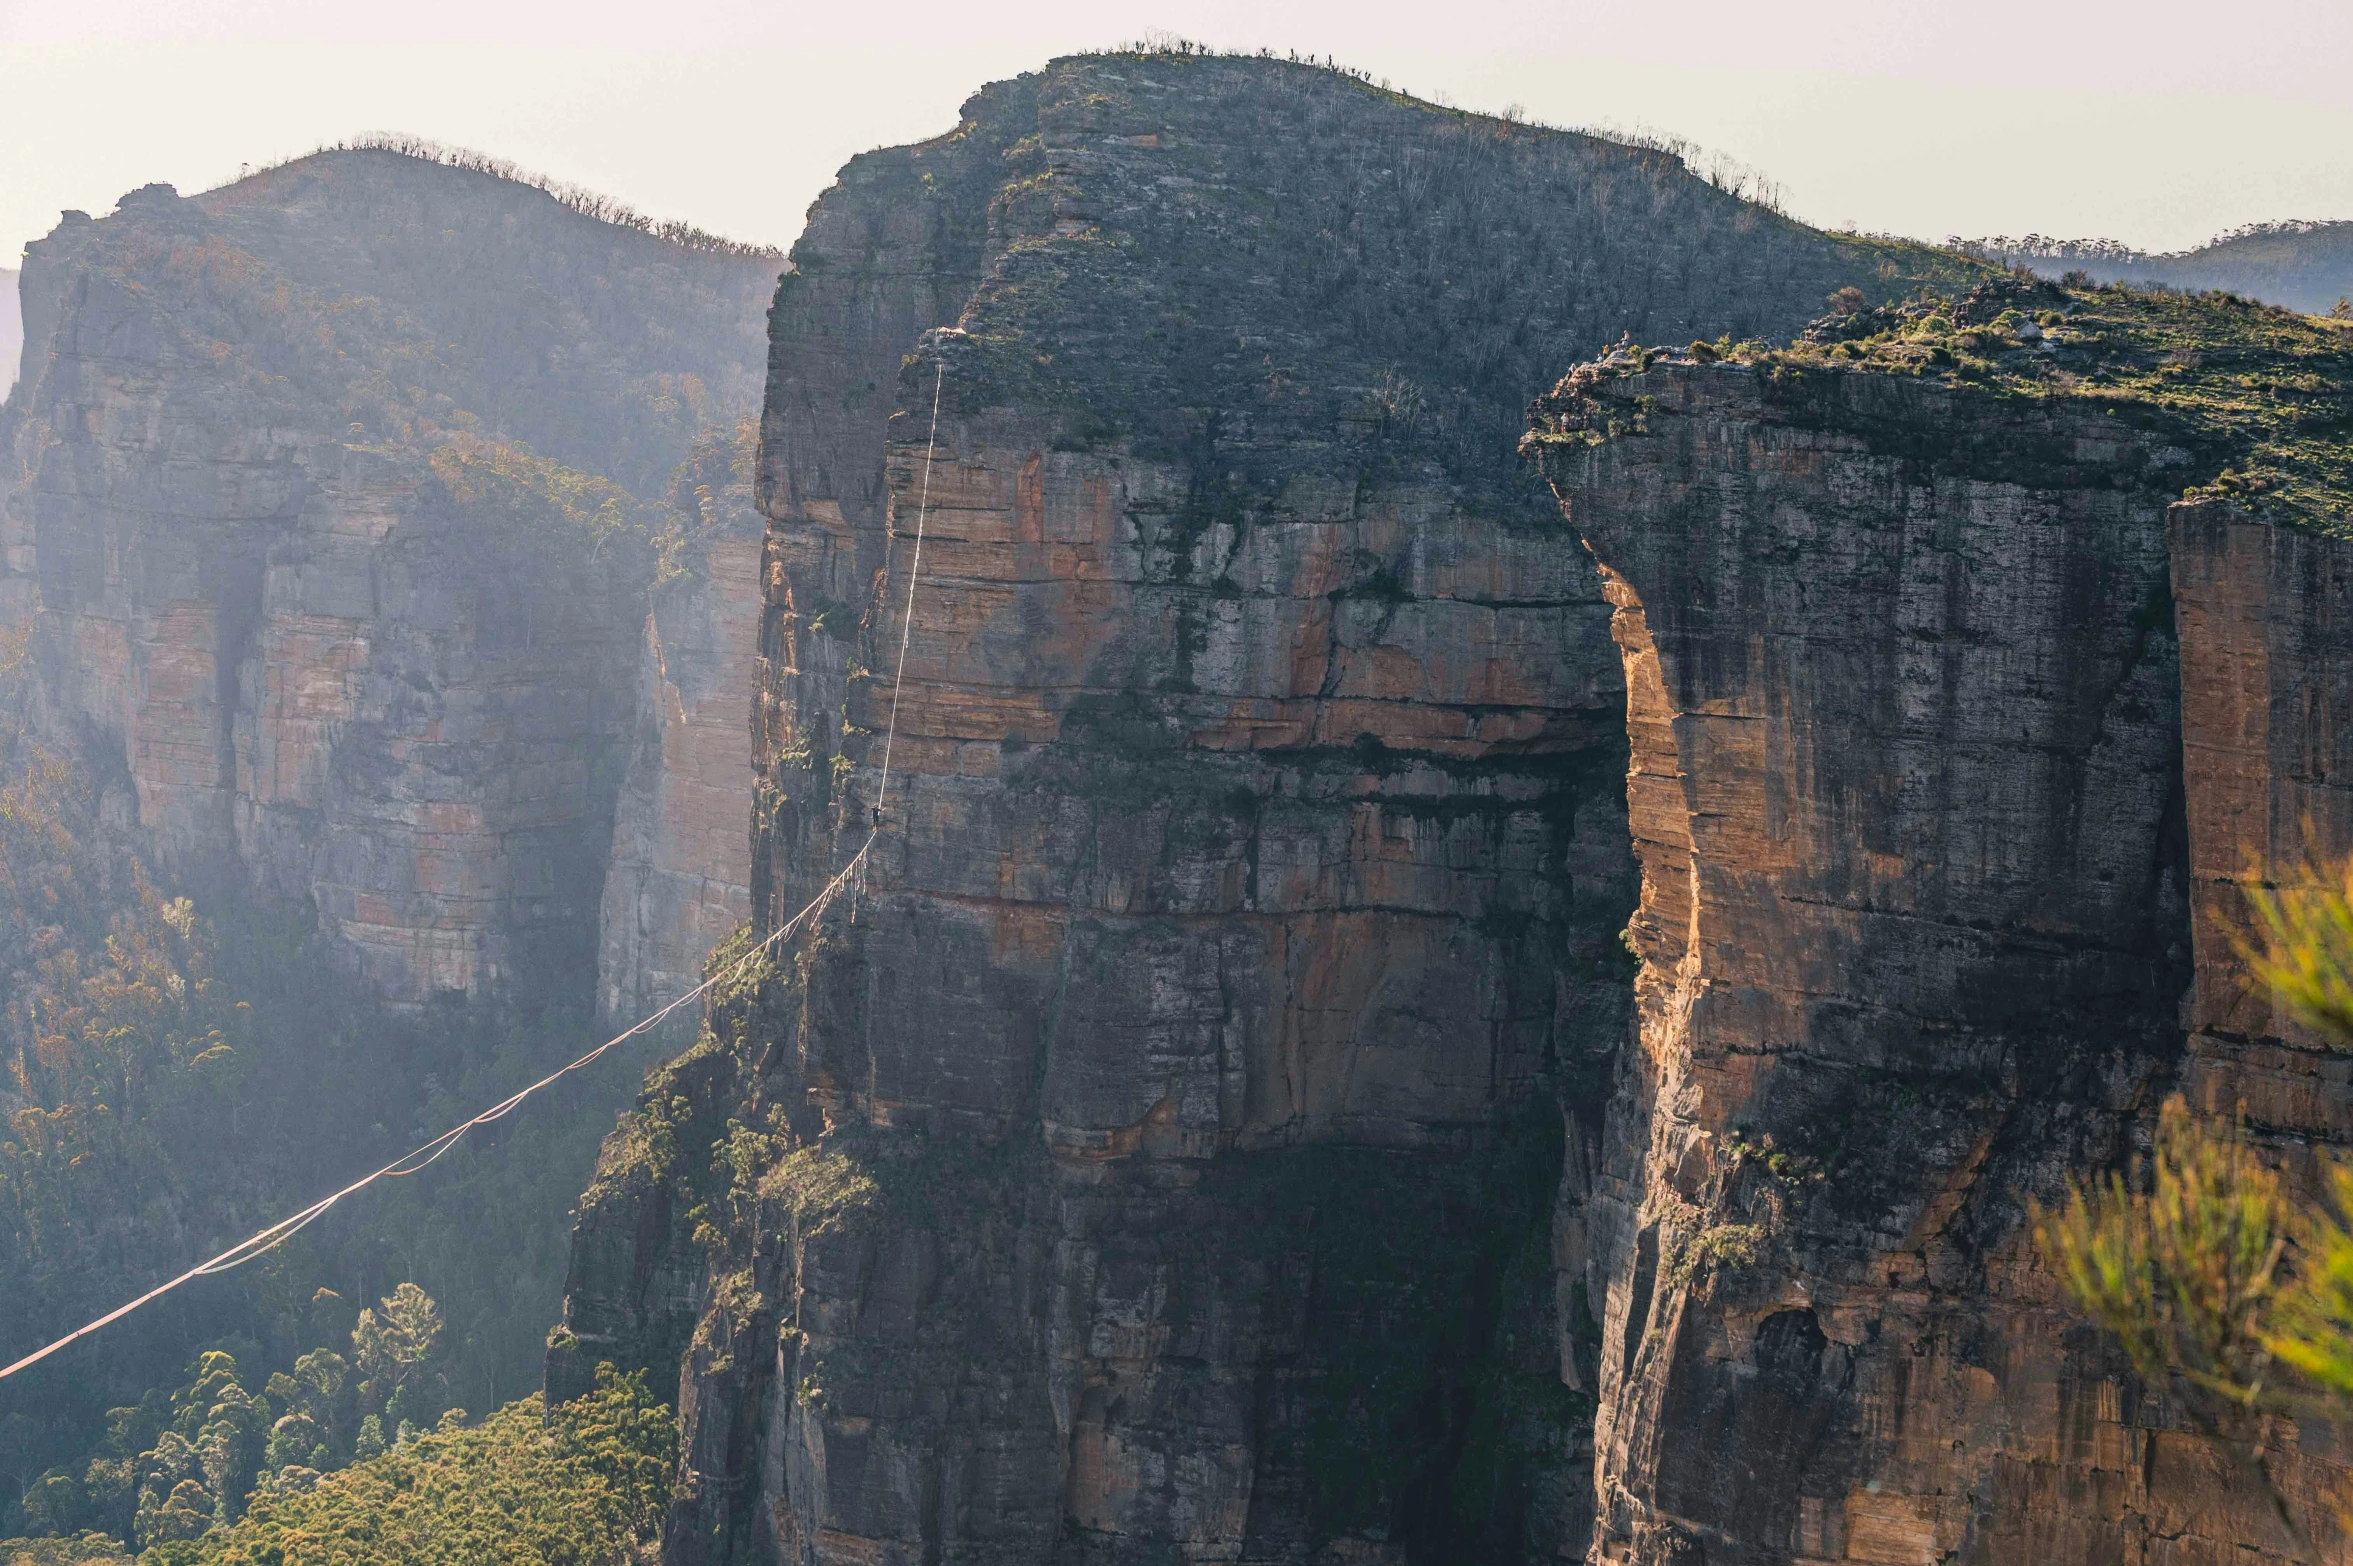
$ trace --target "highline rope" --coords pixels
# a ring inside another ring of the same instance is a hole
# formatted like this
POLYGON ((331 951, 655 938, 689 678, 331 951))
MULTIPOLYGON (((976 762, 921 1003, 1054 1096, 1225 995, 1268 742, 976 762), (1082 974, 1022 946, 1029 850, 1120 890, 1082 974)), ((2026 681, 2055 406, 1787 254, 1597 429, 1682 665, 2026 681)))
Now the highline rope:
POLYGON ((944 373, 944 360, 935 373, 935 390, 909 582, 902 618, 902 636, 894 679, 891 704, 875 809, 879 812, 887 796, 900 694, 911 633, 912 615, 921 566, 944 373))
POLYGON ((382 1180, 415 1174, 442 1156, 471 1130, 505 1117, 536 1093, 667 1018, 673 1012, 722 983, 732 981, 831 900, 864 861, 877 833, 872 832, 849 862, 808 905, 722 973, 713 976, 585 1054, 470 1119, 304 1209, 261 1230, 237 1244, 66 1335, 0 1369, 2 1381, 195 1279, 228 1271, 263 1256, 326 1213, 344 1199, 382 1180))

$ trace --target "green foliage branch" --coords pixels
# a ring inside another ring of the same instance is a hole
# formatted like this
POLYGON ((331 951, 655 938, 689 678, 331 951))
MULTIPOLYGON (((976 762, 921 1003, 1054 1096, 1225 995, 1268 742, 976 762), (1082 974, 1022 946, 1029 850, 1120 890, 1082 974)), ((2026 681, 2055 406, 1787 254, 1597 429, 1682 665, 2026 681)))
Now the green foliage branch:
MULTIPOLYGON (((2313 1544, 2272 1467, 2272 1420, 2353 1413, 2353 1165, 2331 1161, 2323 1174, 2324 1201, 2297 1202, 2248 1135, 2242 1113, 2222 1120, 2197 1115, 2177 1094, 2162 1105, 2152 1157, 2144 1167, 2072 1189, 2060 1209, 2032 1208, 2036 1243, 2080 1311, 2113 1337, 2143 1380, 2168 1392, 2194 1428, 2228 1452, 2257 1480, 2282 1530, 2302 1558, 2313 1559, 2313 1544)), ((2334 1050, 2353 1053, 2353 861, 2335 875, 2250 891, 2262 943, 2246 948, 2252 979, 2334 1050)))

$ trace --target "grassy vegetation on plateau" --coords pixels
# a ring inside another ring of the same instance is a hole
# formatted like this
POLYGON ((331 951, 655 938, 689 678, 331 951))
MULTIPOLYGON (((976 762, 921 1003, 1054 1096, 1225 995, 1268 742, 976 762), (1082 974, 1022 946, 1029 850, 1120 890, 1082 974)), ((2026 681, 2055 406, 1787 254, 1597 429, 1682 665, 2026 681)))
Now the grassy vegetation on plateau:
POLYGON ((2118 286, 2066 287, 2012 276, 1993 279, 1956 298, 1926 292, 1905 302, 1832 316, 1786 348, 1732 348, 1732 356, 1794 374, 1829 367, 1936 378, 2010 397, 2081 401, 2163 436, 2190 454, 2185 498, 2219 498, 2267 519, 2353 536, 2353 323, 2300 314, 2221 293, 2192 294, 2118 286))

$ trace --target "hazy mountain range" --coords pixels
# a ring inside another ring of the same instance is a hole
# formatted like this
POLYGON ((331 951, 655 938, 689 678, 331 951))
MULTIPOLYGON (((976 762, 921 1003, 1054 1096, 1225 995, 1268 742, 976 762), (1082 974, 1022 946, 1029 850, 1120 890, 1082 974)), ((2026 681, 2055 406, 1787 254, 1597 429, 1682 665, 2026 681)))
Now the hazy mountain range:
POLYGON ((1964 243, 1963 249, 2022 266, 2055 279, 2078 270, 2101 282, 2128 281, 2191 290, 2220 289, 2313 314, 2324 314, 2353 292, 2353 220, 2326 222, 2282 222, 2251 225, 2184 252, 2147 253, 2115 240, 2059 240, 2032 234, 2017 239, 2002 235, 1964 243))

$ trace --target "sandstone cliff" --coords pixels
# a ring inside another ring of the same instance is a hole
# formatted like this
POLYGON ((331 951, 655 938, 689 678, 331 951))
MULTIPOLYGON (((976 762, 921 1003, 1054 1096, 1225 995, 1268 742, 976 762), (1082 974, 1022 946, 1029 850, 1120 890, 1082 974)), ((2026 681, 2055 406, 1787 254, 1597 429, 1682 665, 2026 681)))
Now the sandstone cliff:
MULTIPOLYGON (((1531 446, 1605 575, 1627 676, 1632 834, 1642 869, 1638 1041, 1622 1069, 1594 1201, 1591 1292, 1603 1299, 1596 1558, 1615 1562, 2285 1560, 2261 1494, 2073 1315, 2026 1240, 2025 1205, 2143 1145, 2149 1108, 2177 1084, 2220 1110, 2238 1100, 2291 1169, 2353 1130, 2344 1063, 2281 1031, 2242 986, 2225 928, 2243 917, 2237 887, 2300 843, 2342 854, 2348 834, 2336 794, 2343 544, 2175 499, 2188 486, 2336 505, 2341 458, 2296 459, 2342 417, 2346 345, 2280 314, 2010 287, 1958 302, 1958 356, 1941 313, 1826 325, 1831 347, 1715 365, 1634 356, 1578 371, 1538 405, 1531 446), (2257 423, 2234 398, 2266 386, 2275 406, 2257 423)), ((2344 1556, 2326 1501, 2348 1478, 2338 1438, 2318 1423, 2276 1433, 2286 1485, 2335 1560, 2344 1556)))
MULTIPOLYGON (((315 908, 322 951, 393 1002, 585 990, 640 673, 647 588, 664 484, 705 422, 734 423, 754 402, 757 303, 776 271, 772 259, 699 250, 567 210, 550 194, 489 174, 381 150, 319 154, 192 199, 150 186, 99 222, 76 213, 28 251, 23 285, 31 374, 11 400, 13 470, 0 529, 10 599, 39 613, 36 644, 53 722, 99 760, 118 819, 153 865, 189 886, 228 878, 285 907, 315 908)), ((651 946, 708 944, 710 918, 681 908, 685 926, 646 933, 651 946)), ((713 554, 699 535, 684 564, 742 575, 741 550, 713 554)), ((615 962, 648 960, 625 940, 615 962)))
MULTIPOLYGON (((609 1019, 635 1019, 696 986, 707 953, 749 918, 751 758, 749 721, 757 680, 764 522, 750 499, 754 425, 749 421, 702 443, 673 486, 671 527, 657 538, 661 550, 645 624, 632 741, 618 799, 600 917, 599 1006, 609 1019)), ((693 1017, 680 1013, 681 1026, 691 1033, 693 1017)))
POLYGON ((18 379, 23 343, 22 323, 18 297, 18 275, 14 270, 0 268, 0 398, 5 398, 18 379))
POLYGON ((1577 1558, 1584 1550, 1592 1360, 1582 1206, 1627 988, 1617 935, 1630 905, 1619 676, 1598 579, 1512 457, 1522 403, 1563 361, 1622 334, 1785 333, 1842 285, 1893 292, 1940 259, 1816 234, 1711 189, 1657 153, 1442 111, 1303 65, 1158 56, 1078 58, 980 94, 950 137, 855 160, 816 208, 777 299, 758 489, 768 528, 752 896, 759 930, 801 906, 883 819, 859 890, 788 963, 731 992, 613 1140, 583 1210, 550 1390, 564 1395, 600 1357, 678 1369, 687 1458, 665 1553, 687 1561, 1409 1561, 1577 1558), (877 789, 919 509, 926 529, 886 800, 877 789))
POLYGON ((2353 717, 2352 580, 2353 548, 2342 538, 2261 523, 2223 504, 2177 506, 2171 520, 2172 588, 2183 651, 2183 765, 2189 812, 2191 918, 2199 963, 2184 1084, 2195 1102, 2227 1113, 2241 1099, 2256 1126, 2340 1143, 2353 1136, 2345 1121, 2348 1062, 2325 1049, 2246 982, 2241 950, 2257 936, 2242 889, 2278 873, 2337 862, 2353 851, 2353 717))

